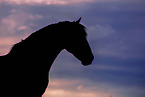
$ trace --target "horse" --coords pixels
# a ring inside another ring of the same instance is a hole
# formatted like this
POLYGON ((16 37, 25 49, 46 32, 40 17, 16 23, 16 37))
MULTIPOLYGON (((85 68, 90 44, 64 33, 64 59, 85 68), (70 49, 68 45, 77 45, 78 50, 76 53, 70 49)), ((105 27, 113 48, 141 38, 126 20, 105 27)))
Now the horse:
POLYGON ((91 64, 94 58, 94 57, 88 42, 87 39, 86 27, 81 24, 80 23, 81 17, 79 20, 71 22, 69 21, 62 21, 54 24, 48 25, 39 30, 34 32, 31 34, 26 38, 18 43, 14 44, 8 54, 1 56, 0 55, 1 74, 0 78, 1 90, 1 95, 4 95, 4 97, 42 97, 48 85, 49 81, 49 73, 51 66, 58 55, 64 49, 73 55, 79 60, 81 61, 82 65, 86 66, 91 64))

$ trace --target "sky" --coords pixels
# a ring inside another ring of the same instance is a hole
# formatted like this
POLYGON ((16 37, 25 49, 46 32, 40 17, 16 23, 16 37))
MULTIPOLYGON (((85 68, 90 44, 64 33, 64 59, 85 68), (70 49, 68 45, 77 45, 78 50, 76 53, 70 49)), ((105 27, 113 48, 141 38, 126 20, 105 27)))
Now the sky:
POLYGON ((87 27, 88 39, 89 42, 95 57, 92 65, 85 67, 71 54, 64 50, 61 52, 54 62, 52 67, 50 71, 50 78, 48 87, 43 97, 145 97, 145 37, 145 0, 0 0, 0 56, 7 54, 12 46, 14 44, 29 36, 30 34, 47 25, 55 23, 62 21, 75 21, 82 17, 81 23, 87 27))

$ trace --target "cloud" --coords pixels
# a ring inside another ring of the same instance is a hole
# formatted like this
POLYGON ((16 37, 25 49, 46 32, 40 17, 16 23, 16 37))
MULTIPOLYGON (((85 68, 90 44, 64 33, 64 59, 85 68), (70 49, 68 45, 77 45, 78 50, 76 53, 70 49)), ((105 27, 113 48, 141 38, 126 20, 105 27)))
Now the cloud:
MULTIPOLYGON (((97 96, 93 93, 87 92, 79 92, 66 90, 60 89, 49 89, 43 97, 69 97, 67 96, 72 97, 100 97, 98 96, 97 96)), ((101 96, 100 94, 101 97, 105 97, 105 96, 101 96)), ((96 92, 96 94, 97 94, 97 93, 96 92)), ((106 96, 106 97, 107 97, 108 96, 106 96)))
POLYGON ((0 40, 0 45, 7 46, 5 45, 9 45, 15 42, 16 42, 17 38, 15 37, 1 37, 0 40))
POLYGON ((67 96, 72 97, 101 97, 99 96, 103 97, 107 97, 108 96, 104 96, 96 92, 95 94, 91 92, 82 92, 72 91, 60 89, 49 89, 43 97, 69 97, 67 96))
POLYGON ((0 45, 0 54, 2 55, 8 53, 12 45, 20 41, 25 38, 32 32, 33 32, 33 26, 36 24, 30 23, 33 21, 37 19, 38 20, 42 18, 42 16, 35 14, 37 15, 28 14, 30 13, 22 12, 21 10, 17 9, 11 9, 6 12, 9 13, 5 16, 0 18, 0 45))
POLYGON ((17 8, 13 8, 7 11, 7 15, 5 17, 1 17, 0 20, 1 21, 0 24, 0 34, 1 38, 3 36, 12 36, 16 35, 24 37, 28 36, 29 34, 36 30, 36 27, 38 30, 38 24, 34 23, 34 22, 39 20, 43 18, 43 16, 36 14, 32 14, 26 11, 27 10, 22 10, 16 7, 17 8))
POLYGON ((112 93, 111 90, 111 89, 108 91, 104 91, 104 89, 103 88, 99 88, 95 87, 85 86, 86 84, 90 84, 89 83, 82 80, 78 80, 72 79, 73 80, 63 79, 51 79, 49 84, 48 88, 43 96, 44 97, 69 97, 67 96, 72 97, 101 97, 99 96, 104 97, 108 97, 116 95, 112 93))
MULTIPOLYGON (((142 79, 143 80, 145 79, 143 78, 138 76, 141 74, 145 74, 144 69, 141 67, 144 67, 143 63, 145 61, 138 63, 138 60, 134 61, 128 60, 121 60, 118 58, 107 58, 109 57, 103 58, 105 57, 100 58, 96 57, 92 65, 86 67, 82 66, 80 62, 77 59, 67 52, 61 52, 61 53, 57 58, 51 68, 50 75, 50 80, 53 79, 57 78, 60 79, 66 79, 70 80, 74 79, 81 80, 87 80, 88 83, 90 83, 94 84, 97 88, 98 84, 104 85, 103 84, 107 86, 110 85, 113 87, 128 88, 136 87, 140 88, 143 87, 142 79), (142 83, 141 85, 138 85, 138 83, 142 83)), ((69 86, 67 82, 66 81, 66 86, 69 86)), ((58 86, 58 84, 55 85, 58 86)), ((73 88, 72 85, 71 88, 73 88)), ((71 84, 73 84, 72 82, 71 84)), ((63 84, 62 85, 63 87, 63 84)))
POLYGON ((14 44, 18 42, 19 42, 22 37, 10 36, 8 37, 0 37, 0 55, 3 55, 8 53, 13 44, 14 44))
POLYGON ((3 2, 7 2, 6 3, 19 5, 23 4, 34 5, 38 4, 41 5, 39 4, 46 5, 63 5, 75 3, 80 3, 84 2, 82 3, 87 2, 91 2, 95 0, 18 0, 20 1, 16 0, 3 0, 3 2))
POLYGON ((5 35, 7 34, 12 35, 16 34, 18 30, 22 30, 22 29, 19 28, 23 26, 23 30, 25 30, 27 31, 30 30, 25 23, 30 19, 31 19, 35 18, 33 16, 22 12, 17 12, 16 14, 15 10, 12 10, 12 13, 6 17, 2 18, 1 21, 1 25, 0 23, 1 27, 1 33, 0 34, 2 35, 6 34, 5 35), (24 28, 25 25, 25 29, 24 28))
POLYGON ((144 29, 143 25, 145 25, 145 22, 143 18, 145 17, 145 14, 142 13, 145 11, 143 4, 145 4, 142 0, 142 2, 134 2, 133 0, 133 2, 107 3, 100 3, 90 4, 91 7, 88 8, 84 14, 84 16, 88 17, 92 17, 89 19, 88 18, 86 23, 88 26, 89 39, 92 43, 92 47, 95 54, 99 56, 103 56, 106 57, 106 56, 122 58, 126 59, 127 58, 140 58, 144 59, 145 58, 144 51, 145 47, 144 38, 141 36, 144 36, 144 29), (130 3, 130 6, 128 6, 128 3, 130 3))
POLYGON ((88 36, 89 40, 93 41, 91 40, 97 40, 101 38, 105 38, 113 34, 114 33, 116 33, 114 29, 110 26, 104 26, 97 24, 96 25, 90 26, 88 28, 89 34, 89 38, 88 36))
POLYGON ((35 27, 37 28, 37 25, 34 23, 32 23, 36 20, 38 20, 44 18, 40 15, 36 14, 32 14, 20 9, 14 8, 11 9, 11 6, 5 6, 7 5, 3 6, 7 8, 7 11, 2 15, 4 16, 0 17, 0 54, 2 55, 8 53, 12 45, 20 41, 22 40, 20 39, 24 39, 31 33, 32 33, 35 27))
POLYGON ((144 90, 140 90, 140 88, 136 87, 129 87, 125 88, 121 87, 116 87, 118 86, 115 87, 111 85, 107 84, 100 83, 96 82, 93 83, 89 81, 81 79, 77 80, 79 79, 64 79, 58 78, 60 79, 50 79, 50 81, 47 89, 43 96, 44 97, 69 97, 67 96, 72 97, 126 97, 124 96, 129 97, 143 97, 145 95, 144 90))
MULTIPOLYGON (((94 2, 98 2, 96 3, 101 2, 105 3, 108 2, 106 3, 110 2, 112 3, 113 2, 137 2, 137 0, 22 0, 24 1, 20 0, 3 0, 1 1, 0 2, 1 3, 6 3, 20 5, 24 4, 31 5, 66 5, 70 4, 68 5, 72 4, 83 3, 94 2)), ((143 0, 138 0, 138 2, 142 1, 143 3, 143 0)))

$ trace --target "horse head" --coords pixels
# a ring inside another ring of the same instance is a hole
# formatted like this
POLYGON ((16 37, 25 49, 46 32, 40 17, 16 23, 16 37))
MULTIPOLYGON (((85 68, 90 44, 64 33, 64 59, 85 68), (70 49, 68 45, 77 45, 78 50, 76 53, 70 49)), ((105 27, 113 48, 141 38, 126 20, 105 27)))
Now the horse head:
POLYGON ((76 58, 80 60, 83 65, 86 66, 91 64, 94 58, 94 57, 92 53, 91 49, 88 42, 86 38, 87 36, 86 29, 85 31, 86 27, 81 24, 80 23, 81 18, 75 22, 71 22, 69 27, 66 28, 70 30, 68 31, 67 32, 67 33, 69 37, 67 37, 67 41, 65 43, 65 49, 69 52, 73 54, 76 58))

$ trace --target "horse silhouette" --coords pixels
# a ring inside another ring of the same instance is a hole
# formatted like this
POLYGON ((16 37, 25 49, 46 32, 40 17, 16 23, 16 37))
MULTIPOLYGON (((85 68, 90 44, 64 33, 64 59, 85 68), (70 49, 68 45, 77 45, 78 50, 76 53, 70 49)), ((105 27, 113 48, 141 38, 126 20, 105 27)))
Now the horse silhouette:
POLYGON ((24 40, 14 45, 13 46, 8 54, 3 56, 0 56, 0 64, 1 68, 0 85, 1 89, 0 91, 0 95, 5 95, 2 97, 42 97, 47 87, 49 80, 49 71, 53 62, 59 53, 64 49, 71 53, 78 59, 82 62, 82 64, 86 66, 91 64, 94 58, 90 47, 86 39, 87 35, 85 26, 79 23, 81 19, 81 17, 79 20, 72 22, 67 21, 63 21, 58 23, 49 25, 33 33, 24 40))

